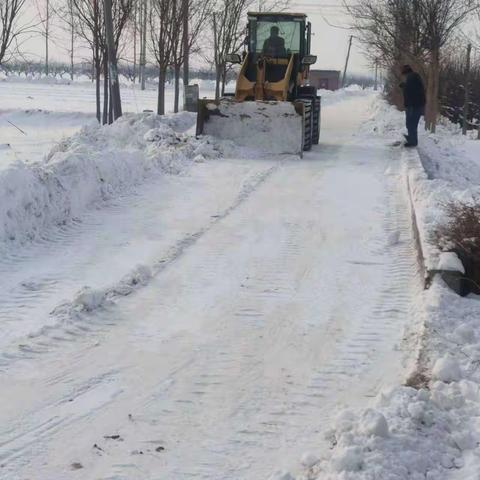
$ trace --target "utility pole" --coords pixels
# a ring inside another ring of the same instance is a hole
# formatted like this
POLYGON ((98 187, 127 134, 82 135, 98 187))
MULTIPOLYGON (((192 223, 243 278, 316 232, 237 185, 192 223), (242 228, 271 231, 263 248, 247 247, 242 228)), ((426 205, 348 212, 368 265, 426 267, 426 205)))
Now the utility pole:
POLYGON ((353 35, 350 35, 349 40, 347 55, 346 59, 345 64, 342 81, 342 88, 345 87, 346 81, 346 77, 350 55, 353 38, 353 35))
POLYGON ((113 119, 116 120, 122 116, 122 112, 120 90, 117 65, 116 52, 113 29, 112 8, 112 0, 104 0, 104 19, 108 59, 108 66, 111 96, 113 111, 113 119))
POLYGON ((375 59, 375 79, 374 90, 377 91, 378 89, 378 59, 375 59))
POLYGON ((183 74, 183 78, 184 92, 186 87, 189 83, 189 57, 190 53, 189 30, 189 10, 190 4, 189 0, 183 0, 183 51, 184 55, 183 74))
POLYGON ((472 45, 468 43, 467 49, 467 53, 465 75, 465 88, 463 114, 462 126, 462 130, 463 136, 467 134, 468 125, 468 121, 470 102, 470 93, 471 63, 471 55, 472 45))

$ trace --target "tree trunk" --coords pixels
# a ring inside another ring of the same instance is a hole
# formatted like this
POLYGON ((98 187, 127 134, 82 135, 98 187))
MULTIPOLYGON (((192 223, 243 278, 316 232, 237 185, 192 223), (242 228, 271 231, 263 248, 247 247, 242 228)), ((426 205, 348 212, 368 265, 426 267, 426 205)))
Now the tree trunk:
POLYGON ((220 96, 220 92, 221 76, 221 65, 217 65, 216 68, 216 75, 215 94, 215 99, 218 100, 219 100, 220 96))
POLYGON ((179 100, 180 86, 181 66, 180 64, 176 64, 174 70, 174 77, 175 85, 174 96, 175 94, 174 101, 174 113, 178 113, 179 109, 179 100))
POLYGON ((100 84, 101 76, 101 67, 99 59, 95 58, 93 63, 94 65, 94 70, 95 74, 94 76, 95 80, 96 98, 96 116, 99 123, 101 122, 101 98, 100 100, 101 92, 101 88, 100 84))
POLYGON ((166 73, 165 69, 161 68, 159 70, 158 97, 157 106, 157 114, 160 115, 164 115, 165 113, 165 89, 166 77, 166 73))
POLYGON ((440 53, 438 49, 434 49, 431 54, 431 58, 427 86, 427 102, 425 118, 426 123, 426 127, 430 132, 435 133, 439 111, 439 86, 440 64, 440 53))
POLYGON ((111 124, 113 123, 113 111, 112 92, 112 87, 110 79, 109 80, 109 100, 108 119, 108 123, 111 124))
POLYGON ((224 65, 222 69, 221 80, 221 96, 224 97, 225 93, 226 81, 227 75, 226 66, 224 65))
POLYGON ((70 13, 71 31, 71 35, 70 42, 71 40, 70 65, 70 73, 71 79, 73 82, 74 78, 74 51, 75 33, 74 14, 73 9, 73 5, 70 0, 70 13))
POLYGON ((470 106, 470 81, 471 53, 472 45, 468 43, 467 49, 467 53, 465 74, 465 78, 464 82, 465 86, 464 91, 464 103, 463 110, 462 127, 462 131, 463 135, 466 135, 468 130, 468 125, 470 106))
POLYGON ((216 12, 213 12, 213 25, 214 47, 214 53, 216 73, 215 96, 215 98, 218 102, 220 95, 220 91, 221 69, 221 65, 219 59, 220 54, 219 52, 217 24, 216 12))
POLYGON ((97 67, 95 76, 96 88, 96 117, 98 122, 100 123, 101 121, 101 101, 100 97, 101 93, 100 80, 100 68, 98 68, 97 67))
POLYGON ((133 84, 135 84, 136 78, 136 72, 137 50, 137 15, 138 3, 136 2, 134 6, 133 21, 133 84))
POLYGON ((104 83, 103 90, 104 88, 103 107, 103 119, 102 124, 104 125, 108 123, 108 109, 109 89, 108 66, 108 62, 106 52, 104 52, 103 66, 104 72, 104 83))
POLYGON ((106 51, 108 66, 108 74, 109 78, 110 94, 113 110, 113 117, 116 121, 122 115, 121 99, 117 63, 117 53, 114 35, 113 17, 112 8, 112 0, 104 0, 104 25, 105 29, 106 51))
POLYGON ((145 90, 145 81, 146 59, 146 41, 147 19, 147 1, 143 0, 141 7, 143 7, 142 27, 141 44, 140 64, 141 86, 141 91, 145 90))
POLYGON ((189 83, 189 58, 190 54, 189 35, 189 0, 183 0, 183 55, 183 81, 184 89, 189 83))
POLYGON ((47 0, 46 3, 46 11, 45 32, 45 67, 46 75, 48 78, 49 72, 49 25, 50 17, 49 4, 49 0, 47 0))

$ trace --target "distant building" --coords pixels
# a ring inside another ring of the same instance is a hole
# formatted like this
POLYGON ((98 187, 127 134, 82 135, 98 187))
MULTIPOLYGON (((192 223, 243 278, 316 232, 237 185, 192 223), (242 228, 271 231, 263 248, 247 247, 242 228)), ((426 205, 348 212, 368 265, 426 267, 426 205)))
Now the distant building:
POLYGON ((340 87, 340 78, 341 72, 334 70, 311 70, 309 79, 310 85, 315 86, 316 88, 328 90, 338 90, 340 87))

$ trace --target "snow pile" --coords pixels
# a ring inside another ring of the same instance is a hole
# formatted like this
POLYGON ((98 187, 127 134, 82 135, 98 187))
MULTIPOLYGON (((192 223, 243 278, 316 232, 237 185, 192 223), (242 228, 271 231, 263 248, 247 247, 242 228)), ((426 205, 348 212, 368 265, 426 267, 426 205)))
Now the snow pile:
POLYGON ((204 133, 210 135, 235 142, 239 146, 258 149, 260 151, 281 154, 285 153, 294 154, 300 154, 302 149, 302 138, 303 134, 302 117, 296 112, 293 104, 286 102, 246 102, 240 103, 228 100, 223 100, 218 107, 214 102, 208 104, 208 114, 204 126, 204 133))
POLYGON ((437 266, 437 270, 444 271, 448 271, 459 272, 463 274, 466 274, 465 268, 457 254, 453 252, 442 252, 439 257, 439 261, 437 266))
POLYGON ((153 276, 153 272, 151 268, 145 265, 137 265, 133 270, 115 285, 111 287, 103 289, 93 289, 89 287, 84 287, 78 291, 72 302, 65 302, 55 309, 52 314, 66 321, 70 321, 78 316, 82 312, 90 313, 114 301, 115 298, 129 295, 142 286, 146 286, 153 276))
POLYGON ((63 225, 80 216, 83 211, 97 202, 107 200, 124 192, 159 172, 177 174, 181 172, 193 162, 217 157, 230 148, 230 144, 223 144, 206 137, 197 139, 185 133, 195 123, 195 116, 186 112, 162 118, 152 114, 127 115, 110 126, 87 126, 82 131, 53 148, 44 161, 27 164, 23 162, 14 163, 0 173, 0 241, 12 241, 21 242, 39 237, 45 230, 54 225, 63 225))
POLYGON ((480 303, 477 298, 463 299, 447 289, 440 280, 435 280, 430 290, 424 294, 426 322, 424 380, 413 386, 401 386, 379 394, 371 408, 361 412, 345 411, 339 414, 332 429, 326 435, 332 449, 314 466, 307 466, 297 480, 394 480, 417 479, 438 480, 450 478, 452 471, 460 469, 468 462, 472 471, 480 471, 480 370, 480 335, 476 333, 480 326, 480 303))

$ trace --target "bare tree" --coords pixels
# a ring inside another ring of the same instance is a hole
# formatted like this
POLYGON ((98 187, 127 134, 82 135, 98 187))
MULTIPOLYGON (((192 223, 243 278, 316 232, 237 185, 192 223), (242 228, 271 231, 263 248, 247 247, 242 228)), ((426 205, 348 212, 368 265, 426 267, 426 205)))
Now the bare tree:
POLYGON ((167 71, 172 63, 175 33, 177 26, 175 19, 176 17, 176 6, 177 0, 151 0, 151 9, 149 13, 150 43, 152 51, 156 60, 158 69, 158 88, 157 111, 158 115, 165 115, 165 90, 167 71))
POLYGON ((419 9, 418 14, 421 19, 423 30, 423 40, 425 47, 429 55, 429 60, 427 82, 427 97, 431 99, 427 103, 427 108, 425 117, 427 128, 434 132, 436 128, 437 117, 439 112, 439 101, 441 50, 452 37, 456 30, 464 21, 471 12, 478 8, 477 2, 470 0, 423 0, 419 2, 419 9))
MULTIPOLYGON (((105 31, 104 7, 103 0, 71 0, 73 4, 78 32, 79 36, 84 39, 91 49, 93 66, 94 66, 96 89, 96 113, 98 121, 104 123, 113 121, 113 107, 111 103, 107 52, 107 47, 105 31), (101 87, 100 83, 103 74, 103 116, 101 106, 101 87)), ((114 50, 113 54, 117 57, 123 33, 133 10, 134 0, 115 0, 112 4, 113 36, 114 50)))
POLYGON ((420 72, 426 81, 427 87, 426 125, 431 131, 435 131, 439 107, 439 87, 441 51, 461 24, 478 6, 474 0, 367 0, 353 4, 344 2, 346 8, 353 18, 353 25, 358 32, 358 36, 365 46, 368 55, 381 61, 386 68, 390 70, 390 74, 396 81, 401 63, 409 63, 420 72))
POLYGON ((18 37, 30 27, 20 24, 18 20, 26 3, 26 0, 0 0, 0 26, 1 30, 0 35, 0 66, 10 59, 12 54, 12 46, 16 44, 18 37))
POLYGON ((75 47, 76 35, 78 28, 76 23, 77 19, 75 13, 74 0, 60 0, 52 5, 51 9, 54 16, 61 20, 60 27, 68 36, 69 40, 68 47, 63 47, 68 54, 70 62, 70 70, 69 72, 72 82, 74 78, 74 71, 75 47))
POLYGON ((211 26, 213 37, 213 62, 215 67, 216 81, 215 95, 216 99, 223 95, 226 81, 227 67, 224 59, 226 54, 238 52, 241 48, 245 37, 246 17, 247 10, 255 3, 255 0, 220 0, 211 16, 211 26))
POLYGON ((35 0, 35 4, 39 21, 39 25, 41 29, 41 34, 45 39, 45 73, 48 77, 49 73, 49 41, 50 31, 51 9, 50 0, 35 0))
POLYGON ((188 84, 188 73, 189 55, 201 52, 198 43, 201 33, 205 30, 207 22, 212 12, 213 0, 182 0, 179 8, 175 10, 176 18, 171 19, 175 24, 175 28, 172 32, 172 65, 174 73, 175 90, 174 93, 174 112, 178 112, 179 108, 179 91, 182 65, 184 68, 184 85, 188 84), (187 22, 184 21, 188 15, 187 22))
POLYGON ((145 77, 146 63, 147 41, 147 31, 149 12, 151 8, 147 0, 138 0, 140 3, 139 9, 140 37, 140 47, 139 70, 139 78, 142 90, 145 90, 145 77))

